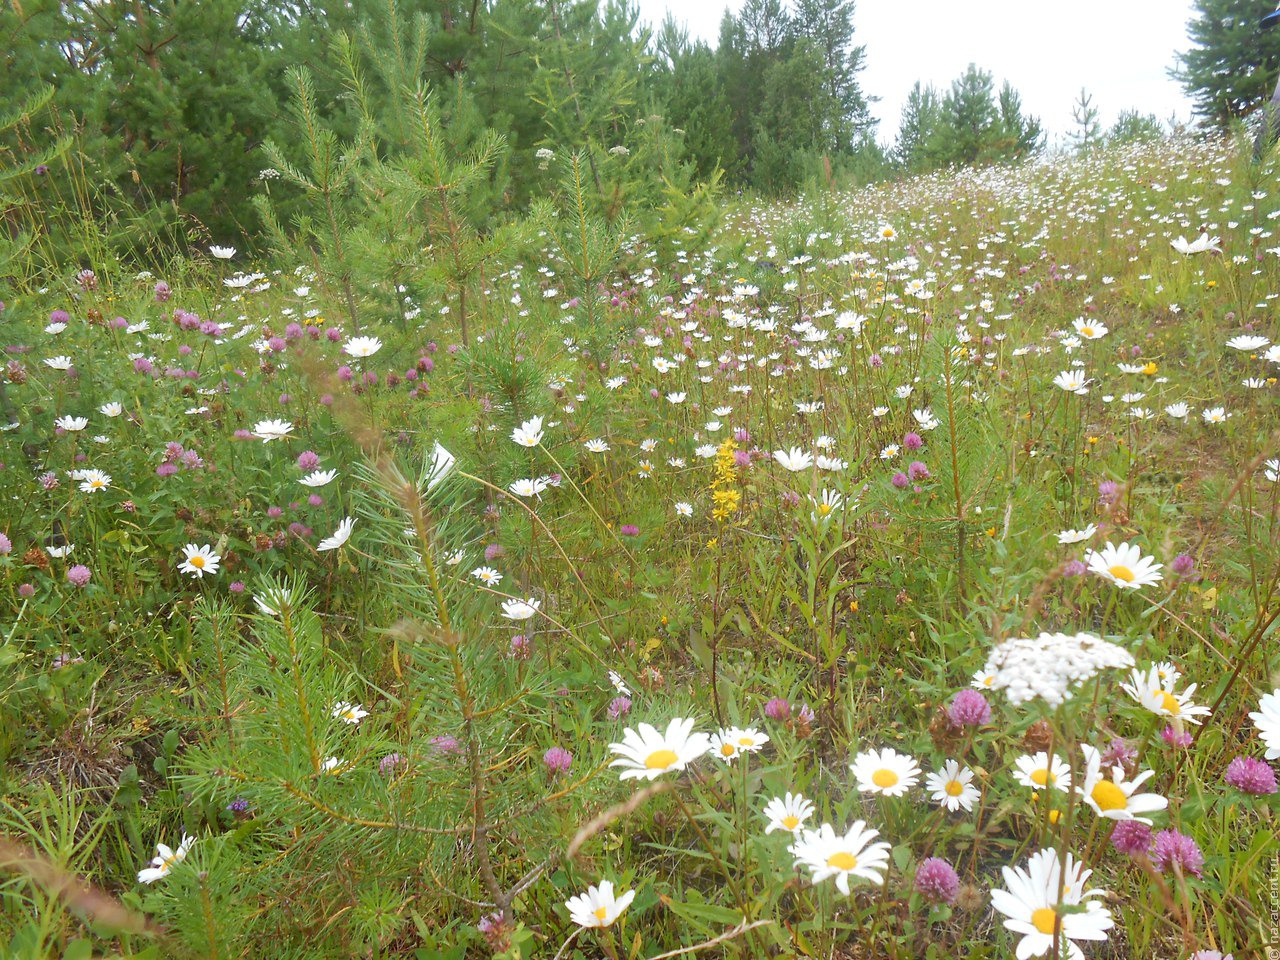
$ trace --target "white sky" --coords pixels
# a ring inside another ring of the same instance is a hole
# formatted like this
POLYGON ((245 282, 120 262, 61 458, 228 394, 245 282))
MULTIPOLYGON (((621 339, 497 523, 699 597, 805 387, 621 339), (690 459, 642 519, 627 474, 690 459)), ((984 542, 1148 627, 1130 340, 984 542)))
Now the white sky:
MULTIPOLYGON (((1025 109, 1038 116, 1050 134, 1062 134, 1072 126, 1072 108, 1082 85, 1092 94, 1105 126, 1123 109, 1136 108, 1165 120, 1175 113, 1182 120, 1190 119, 1190 105, 1179 85, 1166 75, 1176 51, 1187 48, 1186 29, 1193 0, 1032 0, 966 0, 962 3, 939 0, 857 0, 855 14, 856 41, 867 47, 867 67, 860 77, 865 93, 882 98, 872 109, 880 122, 878 139, 890 142, 896 135, 902 104, 917 78, 944 89, 972 62, 994 73, 997 86, 1006 78, 1022 95, 1025 109)), ((688 25, 691 34, 715 44, 724 8, 740 9, 742 0, 637 0, 642 19, 658 25, 669 11, 688 25)))

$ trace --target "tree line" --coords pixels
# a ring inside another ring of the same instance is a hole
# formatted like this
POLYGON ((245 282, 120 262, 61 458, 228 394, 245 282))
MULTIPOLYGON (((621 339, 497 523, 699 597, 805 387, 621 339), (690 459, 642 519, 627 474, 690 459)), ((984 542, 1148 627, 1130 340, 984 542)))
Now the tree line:
MULTIPOLYGON (((957 164, 1013 161, 1044 148, 1044 131, 1014 88, 973 64, 945 90, 918 83, 910 92, 892 145, 878 139, 869 96, 860 83, 867 50, 857 34, 855 0, 746 0, 738 14, 725 13, 716 44, 695 40, 673 19, 648 29, 629 0, 23 0, 0 7, 0 116, 10 120, 0 142, 0 165, 17 167, 59 137, 72 143, 86 179, 103 188, 100 202, 128 208, 132 217, 180 221, 218 239, 259 235, 265 208, 254 200, 284 166, 304 163, 308 138, 298 133, 298 96, 304 87, 310 119, 352 150, 367 146, 389 161, 415 136, 403 93, 419 90, 431 97, 448 150, 486 150, 483 181, 469 188, 469 217, 478 223, 524 212, 558 175, 551 158, 582 150, 592 199, 609 219, 636 203, 660 203, 699 184, 784 195, 812 183, 845 184, 957 164)), ((1271 0, 1201 0, 1177 73, 1209 123, 1227 123, 1264 99, 1280 36, 1260 40, 1254 24, 1271 0)), ((1116 138, 1159 135, 1159 122, 1131 111, 1107 135, 1116 138)), ((1091 101, 1082 91, 1076 142, 1083 147, 1103 140, 1091 101)), ((274 212, 288 220, 302 196, 283 183, 275 187, 274 212)))

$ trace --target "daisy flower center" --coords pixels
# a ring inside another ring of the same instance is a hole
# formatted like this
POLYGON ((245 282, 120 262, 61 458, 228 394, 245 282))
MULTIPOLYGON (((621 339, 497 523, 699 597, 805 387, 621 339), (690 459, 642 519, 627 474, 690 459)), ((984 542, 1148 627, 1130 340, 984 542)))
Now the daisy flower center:
POLYGON ((734 745, 730 743, 723 743, 720 749, 722 756, 728 757, 732 756, 736 753, 736 749, 734 745))
POLYGON ((189 563, 196 568, 203 568, 205 565, 205 561, 204 557, 197 555, 190 557, 189 563))
POLYGON ((593 911, 593 915, 600 923, 604 923, 607 913, 607 908, 603 906, 593 911))
POLYGON ((675 764, 678 760, 677 754, 673 751, 669 749, 660 749, 653 752, 646 758, 645 765, 647 769, 658 770, 664 770, 669 768, 675 764))
POLYGON ((1080 328, 1080 333, 1087 337, 1092 337, 1094 334, 1094 328, 1087 326, 1080 328))
POLYGON ((1108 572, 1116 579, 1128 583, 1135 581, 1135 576, 1132 570, 1126 566, 1117 564, 1109 567, 1108 572))
POLYGON ((1048 935, 1053 935, 1057 926, 1057 916, 1056 912, 1053 908, 1043 907, 1035 910, 1032 914, 1031 922, 1040 933, 1048 935))
POLYGON ((959 780, 952 780, 945 785, 945 792, 952 797, 957 797, 963 792, 964 786, 959 780))
POLYGON ((1127 797, 1122 789, 1110 780, 1100 780, 1092 789, 1091 796, 1101 811, 1122 810, 1127 808, 1127 797))
POLYGON ((887 789, 893 787, 899 783, 899 776, 892 770, 882 768, 875 771, 872 776, 872 782, 878 787, 882 789, 887 789))
POLYGON ((840 851, 830 856, 827 861, 827 866, 843 871, 851 871, 857 867, 857 859, 853 854, 846 851, 840 851))
POLYGON ((818 513, 824 516, 830 514, 833 509, 831 505, 827 503, 823 503, 818 506, 818 513))
POLYGON ((1047 769, 1037 769, 1030 774, 1031 781, 1038 786, 1045 786, 1051 783, 1056 783, 1057 777, 1047 769))
POLYGON ((781 823, 787 830, 794 830, 799 824, 799 818, 794 815, 788 815, 781 819, 781 823))
POLYGON ((739 746, 746 747, 750 747, 754 745, 753 739, 749 737, 743 737, 738 740, 739 746))
POLYGON ((1176 716, 1180 714, 1181 706, 1177 698, 1167 691, 1159 690, 1152 693, 1159 696, 1162 709, 1171 715, 1176 716))

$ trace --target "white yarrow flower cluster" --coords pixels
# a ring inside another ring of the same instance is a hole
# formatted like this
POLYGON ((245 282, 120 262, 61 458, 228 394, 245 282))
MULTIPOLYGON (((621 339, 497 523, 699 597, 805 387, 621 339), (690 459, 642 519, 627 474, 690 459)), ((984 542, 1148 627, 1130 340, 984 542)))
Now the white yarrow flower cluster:
POLYGON ((1014 638, 997 645, 989 656, 983 672, 994 675, 990 688, 1003 690, 1011 703, 1021 704, 1037 698, 1053 706, 1063 703, 1070 696, 1073 687, 1090 679, 1105 669, 1133 667, 1135 659, 1125 650, 1092 634, 1041 633, 1037 638, 1014 638))

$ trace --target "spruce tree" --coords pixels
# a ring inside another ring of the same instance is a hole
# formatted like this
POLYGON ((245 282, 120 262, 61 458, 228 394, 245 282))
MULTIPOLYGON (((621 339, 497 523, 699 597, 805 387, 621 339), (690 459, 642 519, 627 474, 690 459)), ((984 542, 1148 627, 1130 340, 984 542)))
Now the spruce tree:
POLYGON ((895 162, 910 172, 915 172, 925 169, 929 164, 929 148, 931 139, 936 135, 941 113, 941 100, 937 90, 931 85, 923 86, 918 80, 910 92, 903 108, 896 142, 892 154, 895 162))
POLYGON ((1071 110, 1075 128, 1067 134, 1078 151, 1084 151, 1098 144, 1101 138, 1101 126, 1098 119, 1099 112, 1091 94, 1082 87, 1079 95, 1071 110))
POLYGON ((1196 115, 1207 125, 1224 130, 1233 120, 1243 117, 1270 97, 1280 65, 1280 31, 1260 31, 1259 21, 1276 8, 1273 0, 1196 0, 1195 13, 1187 26, 1191 48, 1179 54, 1177 64, 1170 72, 1183 86, 1193 101, 1196 115))

